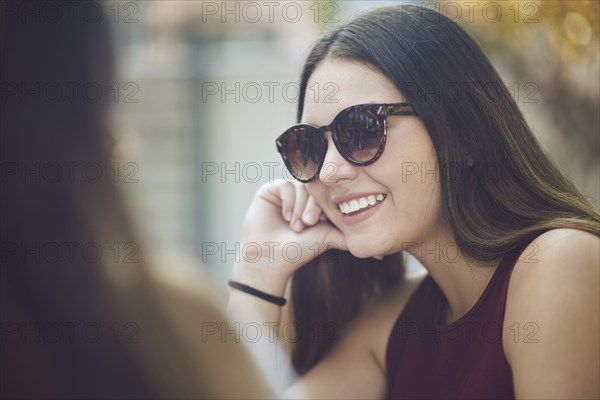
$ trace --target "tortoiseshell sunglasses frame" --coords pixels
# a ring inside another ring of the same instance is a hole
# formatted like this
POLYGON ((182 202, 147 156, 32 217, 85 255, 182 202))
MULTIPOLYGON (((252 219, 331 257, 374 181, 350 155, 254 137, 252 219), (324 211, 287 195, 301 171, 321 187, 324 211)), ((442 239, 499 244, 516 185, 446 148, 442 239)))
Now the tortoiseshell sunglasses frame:
POLYGON ((370 165, 379 159, 383 152, 385 147, 387 136, 387 116, 394 115, 418 115, 410 103, 403 102, 401 103, 390 103, 376 104, 372 103, 355 105, 346 108, 339 113, 329 125, 318 127, 308 124, 296 124, 288 129, 276 139, 277 150, 281 155, 287 168, 295 179, 306 184, 313 181, 318 177, 323 164, 327 148, 327 144, 323 134, 328 131, 332 132, 332 136, 334 144, 339 153, 349 162, 353 165, 360 166, 370 165), (383 126, 383 131, 381 135, 379 147, 375 155, 370 159, 366 161, 354 161, 343 149, 339 144, 338 133, 334 128, 339 121, 350 112, 371 111, 379 118, 383 126), (285 139, 286 135, 298 129, 308 128, 317 129, 314 133, 324 141, 323 145, 325 150, 316 172, 315 175, 308 179, 301 179, 295 176, 285 151, 285 139))

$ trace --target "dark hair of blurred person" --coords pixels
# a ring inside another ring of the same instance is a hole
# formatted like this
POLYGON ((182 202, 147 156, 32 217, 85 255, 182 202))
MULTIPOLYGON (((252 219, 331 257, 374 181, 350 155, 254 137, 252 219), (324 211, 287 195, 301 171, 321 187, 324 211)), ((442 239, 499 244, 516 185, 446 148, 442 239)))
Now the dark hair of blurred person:
MULTIPOLYGON (((2 254, 1 285, 2 348, 1 355, 1 398, 204 398, 260 397, 270 395, 267 387, 253 370, 249 355, 243 350, 219 340, 220 334, 202 341, 202 322, 220 326, 222 315, 193 284, 201 284, 188 276, 178 279, 193 282, 187 287, 179 284, 175 265, 164 265, 163 271, 174 278, 161 279, 149 260, 143 259, 128 215, 109 169, 112 146, 108 132, 107 115, 112 96, 108 90, 113 82, 113 56, 106 10, 103 17, 94 22, 84 20, 78 12, 53 22, 22 12, 22 7, 35 12, 43 2, 3 2, 0 28, 2 96, 0 115, 2 168, 1 223, 2 254), (86 179, 81 172, 87 165, 89 174, 86 179), (94 91, 97 86, 104 91, 99 97, 94 91), (102 176, 96 181, 97 166, 102 176)), ((52 2, 59 7, 64 3, 52 2)))

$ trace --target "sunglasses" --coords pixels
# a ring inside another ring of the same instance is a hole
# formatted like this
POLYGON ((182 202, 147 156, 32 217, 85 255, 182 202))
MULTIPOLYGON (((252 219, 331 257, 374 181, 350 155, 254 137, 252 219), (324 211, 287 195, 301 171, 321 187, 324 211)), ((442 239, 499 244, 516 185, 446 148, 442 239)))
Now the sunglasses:
POLYGON ((307 124, 301 124, 295 125, 288 129, 276 139, 277 150, 281 155, 287 168, 295 179, 305 183, 314 181, 318 176, 323 164, 327 150, 327 141, 324 135, 326 131, 331 131, 334 144, 339 153, 352 165, 363 166, 374 163, 382 154, 385 147, 387 133, 386 126, 386 116, 391 115, 418 115, 409 103, 395 103, 393 104, 364 104, 351 106, 341 111, 328 126, 317 127, 307 124))

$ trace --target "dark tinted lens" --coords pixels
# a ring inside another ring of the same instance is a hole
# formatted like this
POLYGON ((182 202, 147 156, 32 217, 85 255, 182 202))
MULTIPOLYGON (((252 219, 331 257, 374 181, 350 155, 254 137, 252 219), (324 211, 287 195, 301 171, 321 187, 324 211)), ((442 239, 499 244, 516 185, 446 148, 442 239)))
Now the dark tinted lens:
POLYGON ((365 162, 374 158, 381 144, 381 140, 384 133, 384 120, 373 112, 366 110, 358 110, 349 112, 341 118, 335 127, 340 148, 349 157, 353 160, 359 162, 365 162))
POLYGON ((285 155, 286 165, 295 179, 302 180, 308 180, 314 177, 317 173, 325 151, 324 142, 317 133, 317 128, 307 126, 292 128, 285 133, 281 143, 280 149, 285 155))

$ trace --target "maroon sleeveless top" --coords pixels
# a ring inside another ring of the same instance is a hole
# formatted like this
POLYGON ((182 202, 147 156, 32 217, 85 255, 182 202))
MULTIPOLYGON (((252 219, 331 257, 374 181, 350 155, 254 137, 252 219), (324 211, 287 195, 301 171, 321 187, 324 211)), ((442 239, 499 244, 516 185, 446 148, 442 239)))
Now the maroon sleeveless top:
POLYGON ((416 398, 435 399, 443 398, 504 399, 515 397, 511 369, 503 351, 502 332, 509 279, 516 261, 521 253, 534 238, 530 238, 503 256, 489 283, 475 305, 462 317, 448 325, 440 323, 446 300, 441 290, 431 277, 427 276, 414 292, 392 328, 386 351, 386 365, 387 391, 389 399, 412 399, 416 398))

